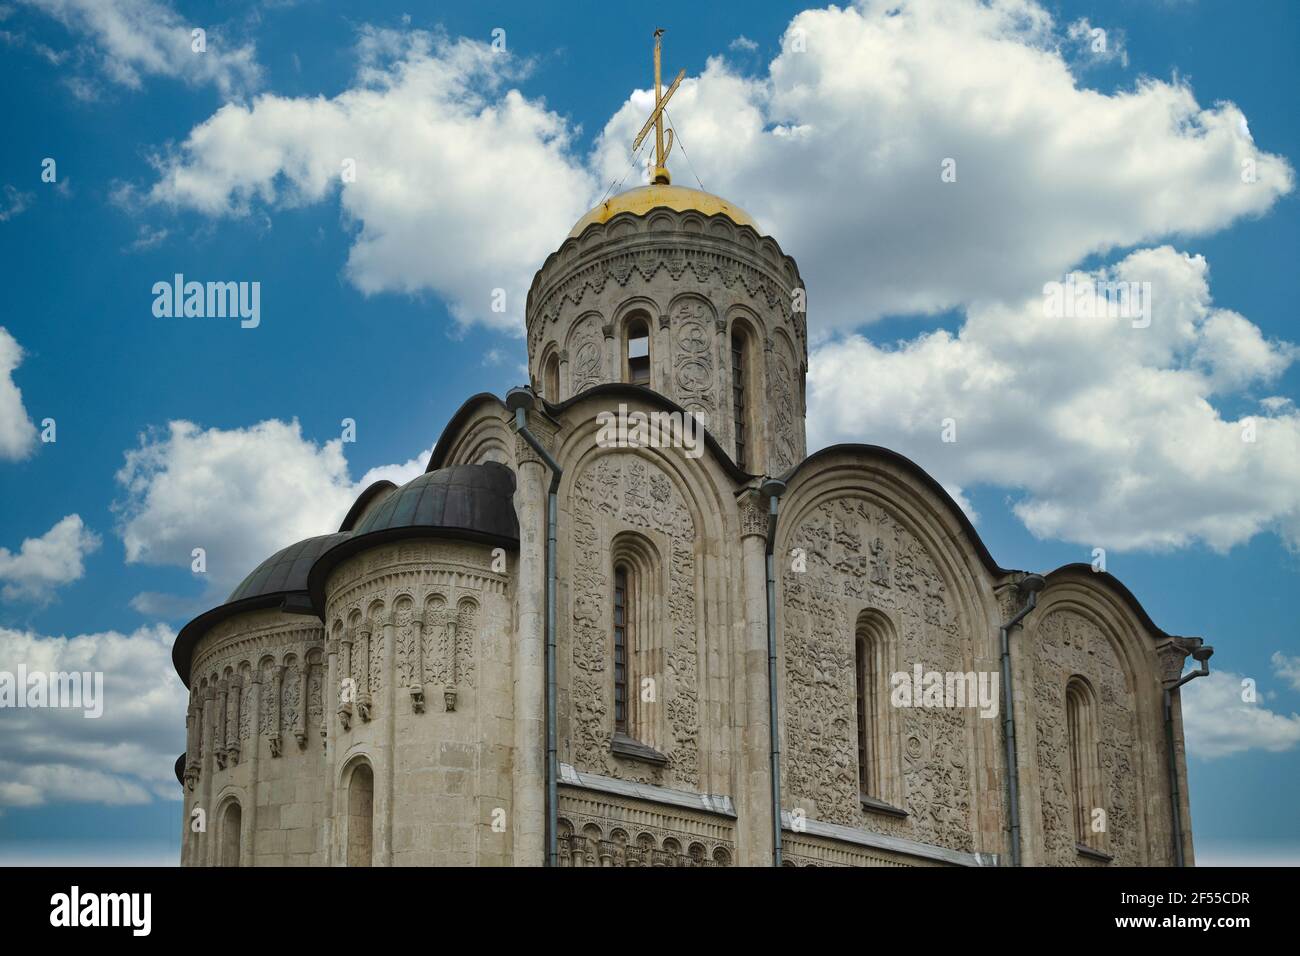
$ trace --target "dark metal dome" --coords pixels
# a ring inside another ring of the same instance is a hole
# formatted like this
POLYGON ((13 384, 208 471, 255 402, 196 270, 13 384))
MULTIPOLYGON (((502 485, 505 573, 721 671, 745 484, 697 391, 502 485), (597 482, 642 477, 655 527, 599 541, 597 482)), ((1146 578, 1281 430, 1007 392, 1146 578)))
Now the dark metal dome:
POLYGON ((213 625, 233 615, 244 611, 275 607, 298 613, 312 613, 307 592, 308 574, 313 564, 320 555, 349 537, 349 533, 337 533, 309 538, 284 548, 265 560, 236 587, 225 603, 207 611, 187 623, 178 634, 172 649, 173 664, 184 683, 188 686, 194 648, 199 640, 213 625))
POLYGON ((226 603, 234 603, 241 600, 267 594, 306 590, 308 573, 318 557, 327 550, 349 537, 349 533, 337 533, 309 538, 286 547, 265 560, 231 593, 226 603))
POLYGON ((417 537, 444 537, 483 542, 514 550, 518 548, 519 528, 513 501, 515 479, 513 471, 504 464, 490 462, 481 464, 458 465, 427 472, 390 493, 357 523, 349 535, 320 555, 308 574, 307 587, 314 610, 321 616, 324 612, 324 586, 329 573, 349 556, 389 540, 417 537))

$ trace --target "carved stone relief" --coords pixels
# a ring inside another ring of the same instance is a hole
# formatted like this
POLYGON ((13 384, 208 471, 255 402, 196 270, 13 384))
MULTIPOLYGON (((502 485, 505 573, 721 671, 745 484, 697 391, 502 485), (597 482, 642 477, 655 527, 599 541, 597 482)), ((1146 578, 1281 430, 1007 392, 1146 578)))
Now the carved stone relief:
POLYGON ((615 534, 621 531, 655 532, 666 536, 669 583, 662 683, 658 690, 658 701, 665 709, 667 738, 661 744, 668 761, 666 772, 678 785, 695 786, 699 780, 698 741, 699 729, 694 522, 679 490, 659 466, 634 455, 606 455, 585 468, 575 482, 572 503, 572 609, 570 638, 571 686, 568 691, 574 764, 610 776, 635 777, 639 771, 610 757, 609 742, 613 732, 612 676, 608 666, 610 623, 608 549, 615 534))
POLYGON ((858 612, 869 607, 884 612, 894 624, 896 647, 886 650, 886 659, 908 669, 919 661, 925 670, 966 671, 953 598, 934 562, 919 541, 892 513, 865 498, 845 496, 820 505, 800 521, 787 540, 788 547, 803 549, 807 570, 794 571, 788 556, 783 559, 783 597, 782 636, 785 663, 786 791, 792 806, 810 805, 819 820, 894 834, 962 850, 971 849, 971 790, 966 721, 976 718, 972 711, 937 708, 901 709, 894 730, 901 734, 903 808, 910 815, 904 820, 865 814, 860 807, 856 757, 855 632, 858 612))
POLYGON ((1077 863, 1074 805, 1069 768, 1069 745, 1065 700, 1067 682, 1075 674, 1086 679, 1096 691, 1095 728, 1105 818, 1104 847, 1118 865, 1138 865, 1145 862, 1141 857, 1138 816, 1142 812, 1137 791, 1136 733, 1133 697, 1121 663, 1110 641, 1092 620, 1076 612, 1064 609, 1051 611, 1036 628, 1034 644, 1034 702, 1044 847, 1048 865, 1068 865, 1077 863))

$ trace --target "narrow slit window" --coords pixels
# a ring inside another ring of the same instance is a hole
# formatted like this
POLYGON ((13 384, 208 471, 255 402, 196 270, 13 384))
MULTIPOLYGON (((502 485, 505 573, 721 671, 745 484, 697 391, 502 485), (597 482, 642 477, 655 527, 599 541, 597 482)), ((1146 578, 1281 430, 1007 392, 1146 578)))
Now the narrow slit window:
POLYGON ((1076 678, 1067 686, 1066 707, 1070 783, 1073 800, 1076 844, 1097 849, 1097 840, 1092 831, 1092 815, 1098 804, 1095 732, 1092 700, 1088 687, 1076 678))
POLYGON ((860 794, 877 798, 876 787, 873 780, 875 768, 872 743, 874 739, 874 672, 872 648, 868 640, 860 636, 856 642, 856 702, 857 742, 860 794))
POLYGON ((628 382, 632 384, 648 386, 650 381, 649 328, 644 320, 638 319, 629 323, 627 331, 627 364, 628 382))
POLYGON ((626 569, 622 566, 615 568, 614 609, 614 705, 616 730, 626 734, 628 730, 628 716, 627 681, 629 596, 626 569))

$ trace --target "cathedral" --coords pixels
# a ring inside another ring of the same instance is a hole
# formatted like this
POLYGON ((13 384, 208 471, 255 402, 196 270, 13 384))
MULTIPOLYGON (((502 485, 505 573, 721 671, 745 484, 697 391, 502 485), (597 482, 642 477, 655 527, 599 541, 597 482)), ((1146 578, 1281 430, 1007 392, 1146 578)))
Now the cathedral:
POLYGON ((399 487, 382 480, 364 490, 336 531, 291 544, 257 566, 223 603, 186 624, 175 641, 173 663, 189 691, 186 752, 175 763, 184 796, 182 864, 192 866, 1190 866, 1192 845, 1179 687, 1208 670, 1209 645, 1161 631, 1121 582, 1082 563, 1040 575, 1000 567, 944 488, 905 456, 867 443, 806 450, 807 307, 798 265, 747 213, 717 195, 672 185, 664 161, 663 94, 656 75, 653 182, 615 195, 583 216, 535 274, 525 305, 530 386, 468 398, 444 429, 423 475, 399 487))

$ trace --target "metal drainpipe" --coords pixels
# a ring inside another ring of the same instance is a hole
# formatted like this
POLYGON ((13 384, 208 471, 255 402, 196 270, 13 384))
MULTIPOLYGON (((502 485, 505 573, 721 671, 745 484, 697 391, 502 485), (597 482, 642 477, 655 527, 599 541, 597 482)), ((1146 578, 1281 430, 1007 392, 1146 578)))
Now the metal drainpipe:
POLYGON ((1018 613, 1000 627, 1000 640, 1003 693, 1004 733, 1007 767, 1007 796, 1010 827, 1010 848, 1013 867, 1021 865, 1018 768, 1015 731, 1014 702, 1010 648, 1010 630, 1021 623, 1026 616, 1036 607, 1038 594, 1046 585, 1045 578, 1036 574, 1028 574, 1017 585, 1017 590, 1027 593, 1026 604, 1018 613))
POLYGON ((1171 687, 1164 689, 1163 696, 1165 731, 1171 792, 1171 802, 1173 835, 1176 867, 1186 867, 1180 804, 1180 795, 1172 716, 1172 698, 1173 692, 1192 680, 1209 674, 1209 659, 1213 652, 1213 647, 1204 645, 1193 652, 1193 658, 1200 662, 1200 669, 1187 674, 1171 687))
POLYGON ((527 427, 527 409, 533 406, 535 397, 530 388, 515 388, 507 394, 506 403, 515 413, 515 429, 552 472, 547 502, 546 589, 545 683, 546 687, 546 741, 547 867, 558 867, 558 773, 557 744, 558 730, 556 672, 558 488, 564 471, 527 427))
POLYGON ((782 866, 782 828, 780 794, 780 743, 778 719, 778 696, 776 638, 776 607, 774 547, 780 497, 786 490, 785 482, 775 479, 767 479, 759 490, 769 497, 769 511, 765 553, 766 578, 769 711, 773 838, 774 842, 773 864, 776 868, 782 866))

